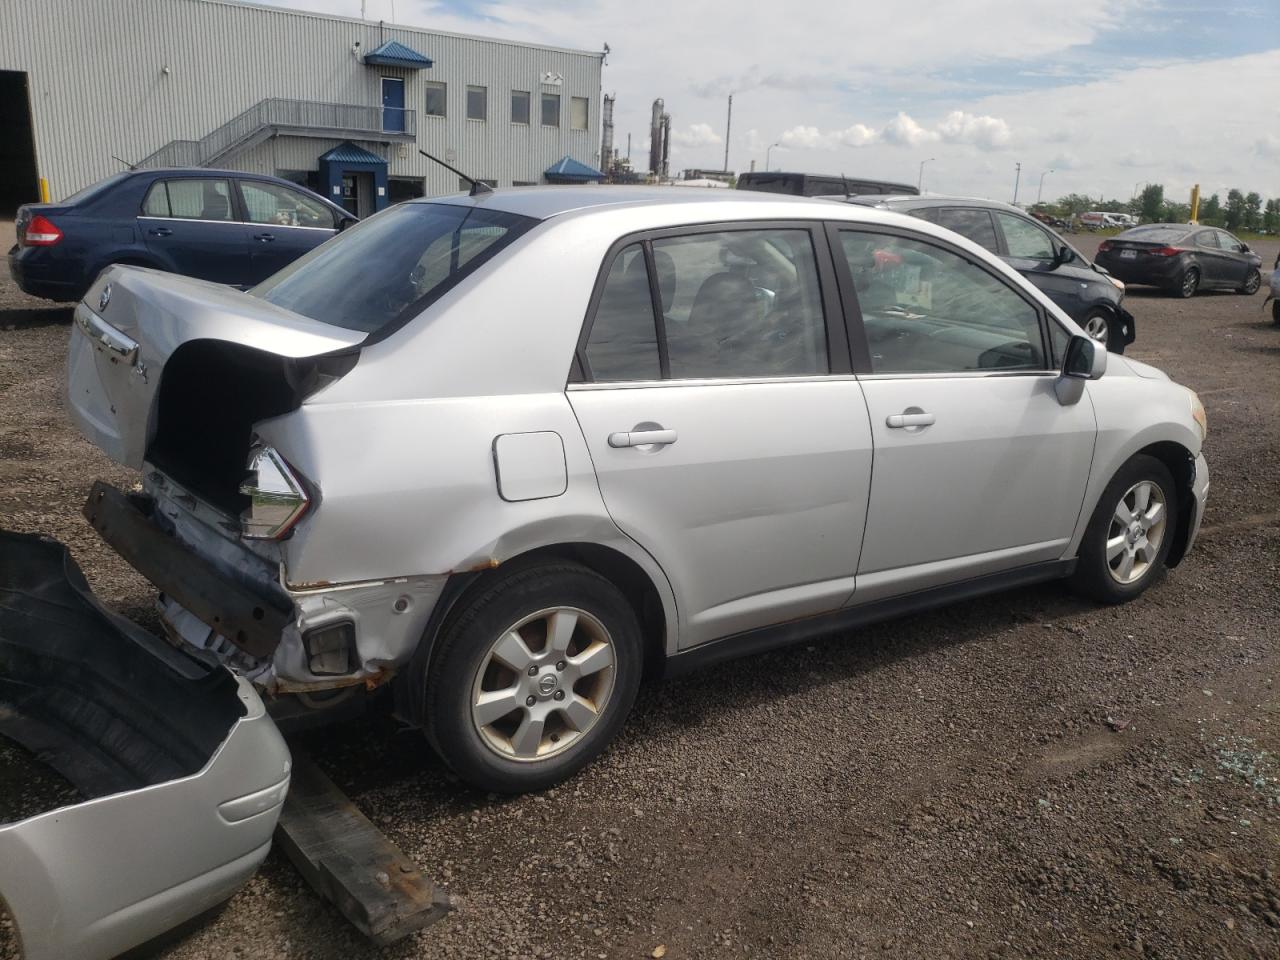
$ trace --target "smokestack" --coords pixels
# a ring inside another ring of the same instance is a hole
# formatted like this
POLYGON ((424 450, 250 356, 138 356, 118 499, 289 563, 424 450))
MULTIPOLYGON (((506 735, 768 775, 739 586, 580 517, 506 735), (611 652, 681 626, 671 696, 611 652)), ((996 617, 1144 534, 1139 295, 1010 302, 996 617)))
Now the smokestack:
POLYGON ((664 101, 659 97, 653 101, 651 113, 650 150, 649 173, 656 176, 661 176, 662 160, 662 120, 664 113, 664 101))
POLYGON ((613 114, 616 95, 605 95, 603 99, 602 125, 601 168, 607 175, 612 165, 614 150, 613 144, 614 140, 614 131, 613 114))
POLYGON ((664 113, 662 117, 662 145, 661 168, 661 176, 664 180, 669 178, 669 157, 671 118, 670 114, 664 113))

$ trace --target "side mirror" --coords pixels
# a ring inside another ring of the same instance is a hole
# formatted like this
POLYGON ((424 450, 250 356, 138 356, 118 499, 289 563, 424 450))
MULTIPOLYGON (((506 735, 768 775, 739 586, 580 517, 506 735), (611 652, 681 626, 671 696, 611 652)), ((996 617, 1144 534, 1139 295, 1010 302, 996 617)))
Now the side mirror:
POLYGON ((1067 245, 1063 244, 1057 247, 1055 251, 1054 266, 1060 266, 1071 262, 1074 257, 1073 253, 1067 245))
POLYGON ((340 220, 337 229, 339 233, 355 225, 359 222, 357 218, 349 216, 345 216, 340 220))
POLYGON ((1076 335, 1071 337, 1066 350, 1061 374, 1055 384, 1055 393, 1061 405, 1071 405, 1077 403, 1083 394, 1084 383, 1089 380, 1096 380, 1102 377, 1106 370, 1107 352, 1103 345, 1086 336, 1076 335))
POLYGON ((1240 252, 1246 253, 1250 252, 1250 248, 1247 243, 1240 242, 1240 252))

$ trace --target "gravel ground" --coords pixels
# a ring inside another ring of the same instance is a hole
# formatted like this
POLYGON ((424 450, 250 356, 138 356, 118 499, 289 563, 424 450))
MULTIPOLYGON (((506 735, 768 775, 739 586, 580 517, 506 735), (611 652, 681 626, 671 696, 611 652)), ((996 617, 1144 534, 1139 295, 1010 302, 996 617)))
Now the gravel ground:
MULTIPOLYGON (((153 955, 180 960, 239 958, 722 957, 732 956, 957 958, 1024 957, 1274 958, 1280 955, 1280 625, 1280 484, 1280 335, 1255 298, 1220 293, 1180 302, 1135 289, 1129 299, 1140 337, 1131 352, 1198 390, 1208 409, 1212 496, 1201 539, 1188 560, 1134 604, 1104 610, 1048 585, 975 601, 646 687, 619 742, 582 776, 542 795, 500 800, 453 783, 417 735, 377 718, 309 737, 308 746, 355 801, 456 898, 449 918, 392 948, 377 950, 361 942, 277 853, 217 917, 153 955)), ((98 540, 77 513, 91 479, 132 480, 77 436, 63 412, 63 363, 69 311, 22 298, 5 278, 0 287, 0 526, 46 532, 67 542, 101 596, 129 615, 149 617, 150 589, 98 540)), ((1257 245, 1269 265, 1275 243, 1257 245)))

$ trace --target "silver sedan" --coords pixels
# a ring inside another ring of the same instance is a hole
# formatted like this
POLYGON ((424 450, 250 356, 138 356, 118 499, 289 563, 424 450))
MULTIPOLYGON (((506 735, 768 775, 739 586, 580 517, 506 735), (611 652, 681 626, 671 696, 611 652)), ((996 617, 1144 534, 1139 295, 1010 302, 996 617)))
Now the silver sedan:
POLYGON ((70 406, 83 431, 118 461, 143 470, 145 494, 100 514, 99 531, 163 591, 170 633, 270 690, 321 709, 365 689, 390 684, 398 710, 466 781, 493 791, 540 789, 572 775, 606 746, 631 708, 646 662, 674 672, 978 594, 1056 578, 1107 604, 1136 598, 1191 549, 1208 489, 1204 411, 1195 394, 1148 365, 1106 353, 1018 273, 973 243, 924 221, 872 209, 774 195, 622 188, 523 190, 400 204, 345 232, 247 294, 128 266, 107 269, 77 309, 70 353, 70 406), (118 537, 131 522, 147 536, 118 537))

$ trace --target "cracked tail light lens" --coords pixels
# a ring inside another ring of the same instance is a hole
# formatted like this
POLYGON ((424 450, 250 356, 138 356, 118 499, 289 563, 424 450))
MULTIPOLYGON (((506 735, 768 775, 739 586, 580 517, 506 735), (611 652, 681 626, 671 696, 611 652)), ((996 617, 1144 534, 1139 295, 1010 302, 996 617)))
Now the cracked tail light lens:
POLYGON ((250 505, 241 515, 242 536, 249 539, 280 539, 292 528, 308 509, 311 501, 303 484, 281 455, 268 445, 251 449, 248 465, 249 475, 239 489, 240 493, 250 498, 250 505))

